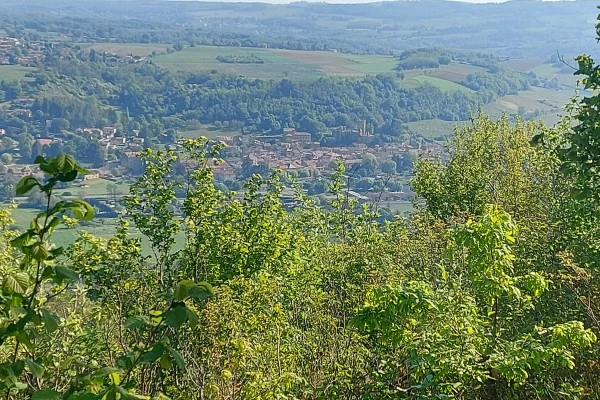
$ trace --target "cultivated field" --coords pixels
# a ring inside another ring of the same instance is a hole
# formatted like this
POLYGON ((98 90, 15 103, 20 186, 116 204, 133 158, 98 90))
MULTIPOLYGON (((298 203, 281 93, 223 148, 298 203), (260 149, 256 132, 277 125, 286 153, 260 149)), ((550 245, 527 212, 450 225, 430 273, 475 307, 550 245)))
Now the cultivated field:
POLYGON ((321 51, 305 51, 232 47, 197 46, 185 48, 181 51, 169 54, 160 55, 154 58, 156 64, 172 70, 195 73, 215 71, 262 79, 292 78, 303 80, 327 76, 359 77, 370 74, 391 73, 397 64, 395 58, 386 56, 353 55, 321 51), (217 60, 217 56, 230 57, 249 57, 253 55, 263 60, 262 64, 221 63, 217 60))

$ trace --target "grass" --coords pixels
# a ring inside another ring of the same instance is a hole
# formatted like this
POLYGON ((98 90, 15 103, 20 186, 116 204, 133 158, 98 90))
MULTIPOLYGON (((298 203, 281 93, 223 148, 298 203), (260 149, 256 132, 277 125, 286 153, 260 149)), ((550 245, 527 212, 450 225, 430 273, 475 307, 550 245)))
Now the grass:
POLYGON ((499 63, 499 65, 505 68, 514 70, 520 72, 526 72, 530 71, 535 68, 542 65, 545 61, 543 59, 535 58, 530 59, 513 59, 505 61, 499 63))
POLYGON ((559 69, 550 64, 541 64, 531 69, 531 71, 535 73, 538 77, 542 78, 551 79, 556 75, 559 70, 559 69))
MULTIPOLYGON (((412 214, 415 210, 412 204, 413 203, 403 202, 390 202, 389 204, 389 208, 391 212, 395 215, 405 216, 408 214, 412 214)), ((387 203, 384 202, 382 205, 387 207, 387 203)))
POLYGON ((425 75, 421 75, 414 78, 417 81, 423 85, 430 85, 435 87, 445 92, 459 91, 466 92, 472 92, 474 91, 454 82, 433 76, 425 75))
POLYGON ((33 67, 27 67, 16 65, 0 65, 0 81, 4 80, 7 81, 11 81, 32 80, 32 78, 26 78, 26 74, 30 72, 35 72, 38 70, 33 67))
MULTIPOLYGON (((79 236, 81 232, 85 231, 97 237, 108 239, 115 235, 118 222, 118 218, 104 218, 102 219, 97 219, 84 225, 79 225, 74 228, 68 228, 61 225, 53 232, 51 241, 58 246, 62 246, 66 247, 72 244, 79 236)), ((15 209, 11 210, 11 217, 15 222, 12 228, 22 231, 28 228, 30 222, 40 210, 32 209, 18 207, 15 209)), ((141 238, 141 244, 143 255, 152 255, 150 241, 133 226, 130 231, 130 235, 133 237, 141 238)), ((174 250, 178 250, 182 248, 184 243, 184 235, 180 233, 176 237, 176 242, 174 250)), ((0 208, 7 206, 7 204, 0 204, 0 208)))
POLYGON ((123 194, 127 194, 129 190, 129 185, 121 181, 117 182, 105 179, 100 178, 87 180, 76 184, 62 191, 68 191, 76 195, 80 192, 84 193, 85 197, 98 196, 109 195, 107 187, 110 184, 116 184, 119 191, 123 194))
POLYGON ((406 123, 406 125, 411 131, 428 139, 434 139, 448 136, 452 134, 455 127, 463 125, 466 122, 460 121, 445 121, 438 119, 430 119, 432 120, 415 121, 406 123))
POLYGON ((154 62, 164 68, 191 73, 198 73, 216 71, 260 79, 293 78, 303 80, 327 76, 361 77, 368 74, 393 73, 397 63, 394 57, 385 56, 356 55, 322 51, 307 51, 255 48, 206 46, 187 47, 181 51, 154 57, 154 62), (263 60, 263 64, 234 64, 222 63, 217 60, 217 56, 234 56, 245 57, 253 55, 263 60))

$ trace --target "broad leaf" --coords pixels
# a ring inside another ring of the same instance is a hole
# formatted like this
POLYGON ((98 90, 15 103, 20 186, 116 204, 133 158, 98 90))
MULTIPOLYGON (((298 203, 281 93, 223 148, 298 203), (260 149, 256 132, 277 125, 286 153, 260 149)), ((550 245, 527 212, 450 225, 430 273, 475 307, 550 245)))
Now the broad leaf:
POLYGON ((45 390, 41 390, 33 393, 32 400, 59 400, 60 398, 60 393, 54 390, 46 389, 45 390))
POLYGON ((62 266, 56 266, 55 268, 55 272, 58 277, 61 278, 69 280, 75 280, 79 279, 79 275, 74 271, 66 267, 62 266))
POLYGON ((117 392, 121 395, 121 399, 130 400, 149 400, 150 398, 149 396, 139 395, 128 392, 122 387, 120 386, 116 386, 117 392))
POLYGON ((15 189, 16 195, 23 195, 29 192, 32 188, 36 186, 40 186, 39 182, 33 177, 31 176, 26 176, 21 179, 17 184, 15 189))
POLYGON ((45 329, 47 333, 52 333, 57 330, 58 326, 58 323, 56 319, 53 314, 51 314, 47 309, 41 308, 43 309, 40 309, 41 318, 44 323, 45 329))
POLYGON ((143 363, 152 363, 156 361, 163 355, 165 348, 164 344, 160 343, 156 343, 152 348, 152 349, 145 353, 140 357, 140 362, 143 363))
POLYGON ((41 365, 30 359, 24 359, 25 363, 27 366, 29 370, 35 378, 41 379, 43 377, 44 373, 44 369, 41 365))
POLYGON ((129 329, 138 329, 142 327, 150 324, 150 321, 148 317, 144 316, 133 316, 129 318, 128 318, 125 323, 125 327, 129 329))
POLYGON ((4 285, 9 288, 12 292, 20 294, 24 294, 29 286, 29 277, 26 273, 20 272, 18 273, 10 274, 4 277, 4 285))
POLYGON ((169 346, 167 346, 168 349, 170 354, 172 355, 174 360, 177 365, 181 370, 185 370, 185 362, 183 358, 179 352, 173 348, 169 346))
POLYGON ((187 318, 186 308, 185 305, 179 305, 167 311, 165 318, 165 324, 174 328, 178 328, 186 322, 187 318))

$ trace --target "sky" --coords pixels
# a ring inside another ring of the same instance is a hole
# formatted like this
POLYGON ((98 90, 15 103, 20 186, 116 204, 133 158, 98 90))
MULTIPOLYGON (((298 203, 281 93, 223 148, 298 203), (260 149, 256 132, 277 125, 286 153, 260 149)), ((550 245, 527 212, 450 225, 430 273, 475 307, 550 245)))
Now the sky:
MULTIPOLYGON (((383 1, 395 1, 393 0, 183 0, 183 1, 212 1, 235 2, 259 2, 275 4, 286 4, 297 1, 318 2, 330 3, 335 4, 346 4, 369 3, 383 1)), ((447 0, 450 1, 458 1, 462 2, 479 4, 484 3, 499 3, 511 0, 447 0)), ((566 1, 564 0, 540 0, 543 1, 566 1)), ((569 1, 576 1, 574 0, 566 0, 569 1)), ((182 0, 177 0, 178 1, 182 1, 182 0)))

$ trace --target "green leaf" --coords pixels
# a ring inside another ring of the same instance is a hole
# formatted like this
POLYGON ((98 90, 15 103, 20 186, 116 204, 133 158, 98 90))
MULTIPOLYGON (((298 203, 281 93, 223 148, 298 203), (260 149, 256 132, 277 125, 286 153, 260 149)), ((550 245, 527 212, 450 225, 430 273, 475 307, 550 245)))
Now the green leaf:
POLYGON ((52 333, 57 330, 58 326, 58 323, 56 319, 53 314, 51 314, 47 309, 41 308, 43 309, 40 309, 41 318, 44 323, 45 329, 47 333, 52 333))
POLYGON ((17 248, 29 245, 34 234, 35 233, 30 230, 28 230, 10 241, 11 246, 17 248))
POLYGON ((92 220, 94 216, 94 210, 90 204, 80 199, 77 199, 69 204, 71 206, 73 214, 75 217, 81 220, 92 220))
POLYGON ((69 280, 75 280, 79 279, 79 275, 74 271, 66 267, 62 266, 56 266, 55 268, 55 272, 58 277, 61 278, 69 280))
POLYGON ((167 354, 165 351, 162 356, 160 360, 160 365, 162 369, 167 370, 172 368, 173 364, 168 352, 167 354))
POLYGON ((65 173, 61 173, 61 174, 57 176, 58 181, 63 182, 70 182, 74 181, 77 177, 78 176, 78 172, 75 170, 73 170, 65 173))
POLYGON ((144 326, 146 326, 150 324, 150 319, 146 316, 132 316, 127 319, 125 323, 125 327, 129 329, 138 329, 144 326))
POLYGON ((140 362, 143 363, 152 363, 156 361, 163 355, 165 348, 164 344, 160 343, 158 343, 153 346, 151 350, 143 354, 140 358, 140 362))
POLYGON ((26 273, 20 272, 19 273, 11 274, 7 275, 4 280, 4 285, 9 288, 12 292, 16 293, 21 294, 25 293, 29 285, 29 277, 26 273))
POLYGON ((150 398, 149 396, 139 395, 133 393, 127 392, 124 388, 120 386, 116 386, 117 392, 121 395, 121 399, 130 400, 149 400, 150 398))
POLYGON ((13 335, 16 339, 30 351, 34 351, 35 349, 34 345, 32 343, 28 333, 25 331, 18 331, 13 334, 13 335))
POLYGON ((210 298, 213 294, 213 290, 211 285, 206 282, 201 282, 194 285, 192 289, 189 290, 189 297, 199 300, 204 300, 210 298))
POLYGON ((185 305, 179 305, 175 307, 168 310, 165 317, 165 324, 169 326, 174 328, 178 328, 186 322, 187 318, 186 308, 185 305))
POLYGON ((173 348, 169 346, 167 346, 169 352, 173 357, 177 366, 182 370, 185 370, 185 362, 183 358, 179 352, 173 348))
POLYGON ((97 370, 91 374, 91 379, 93 380, 105 378, 107 376, 114 373, 122 373, 122 370, 116 368, 110 367, 104 367, 97 370))
POLYGON ((179 283, 175 289, 174 294, 174 298, 178 301, 182 301, 186 299, 189 295, 189 289, 194 286, 194 282, 189 280, 185 280, 180 282, 179 283))
POLYGON ((23 195, 29 192, 32 188, 36 186, 40 186, 39 182, 34 177, 30 176, 26 176, 21 179, 17 184, 15 189, 16 195, 23 195))
POLYGON ((30 359, 24 359, 25 363, 34 377, 40 379, 43 377, 44 373, 44 369, 41 365, 30 359))
POLYGON ((54 390, 47 389, 43 390, 37 391, 33 393, 32 400, 59 400, 60 398, 60 393, 54 390))
POLYGON ((196 327, 198 325, 199 319, 198 315, 192 310, 188 308, 186 308, 186 315, 188 319, 189 323, 192 328, 196 327))
POLYGON ((33 259, 40 262, 45 260, 48 258, 49 254, 44 243, 38 242, 31 247, 31 255, 33 259))

